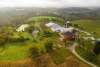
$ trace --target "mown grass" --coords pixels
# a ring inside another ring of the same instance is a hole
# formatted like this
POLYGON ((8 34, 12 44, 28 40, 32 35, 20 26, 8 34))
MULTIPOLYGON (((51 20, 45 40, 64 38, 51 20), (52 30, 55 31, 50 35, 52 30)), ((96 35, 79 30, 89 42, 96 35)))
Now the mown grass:
MULTIPOLYGON (((29 43, 25 43, 21 42, 23 43, 12 43, 6 44, 6 45, 3 50, 4 51, 0 52, 0 61, 2 61, 9 60, 7 61, 11 60, 9 61, 19 60, 27 58, 29 54, 29 49, 35 44, 29 43)), ((1 48, 2 48, 2 47, 1 46, 1 48)))

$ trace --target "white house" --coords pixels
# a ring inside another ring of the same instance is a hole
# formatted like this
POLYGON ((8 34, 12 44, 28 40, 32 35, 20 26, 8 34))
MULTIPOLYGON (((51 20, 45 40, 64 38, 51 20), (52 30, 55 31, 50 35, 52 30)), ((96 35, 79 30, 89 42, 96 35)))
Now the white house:
POLYGON ((29 24, 24 24, 22 25, 16 29, 17 32, 21 32, 25 31, 25 29, 29 27, 29 24))

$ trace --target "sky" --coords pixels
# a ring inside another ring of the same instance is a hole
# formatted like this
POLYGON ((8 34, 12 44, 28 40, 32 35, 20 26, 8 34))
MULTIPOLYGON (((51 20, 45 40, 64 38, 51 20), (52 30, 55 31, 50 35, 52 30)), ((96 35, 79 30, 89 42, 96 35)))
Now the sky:
POLYGON ((36 7, 93 7, 100 6, 100 0, 0 0, 0 7, 33 7, 31 6, 36 7))

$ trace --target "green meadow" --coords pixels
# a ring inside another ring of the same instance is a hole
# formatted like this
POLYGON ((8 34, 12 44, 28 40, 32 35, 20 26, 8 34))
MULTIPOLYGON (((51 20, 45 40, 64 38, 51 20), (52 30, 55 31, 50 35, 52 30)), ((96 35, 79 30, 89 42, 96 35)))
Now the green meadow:
POLYGON ((86 31, 90 32, 92 34, 97 38, 100 38, 100 20, 78 20, 74 21, 71 21, 75 24, 78 24, 79 26, 80 27, 86 31), (94 31, 94 35, 93 33, 94 31))

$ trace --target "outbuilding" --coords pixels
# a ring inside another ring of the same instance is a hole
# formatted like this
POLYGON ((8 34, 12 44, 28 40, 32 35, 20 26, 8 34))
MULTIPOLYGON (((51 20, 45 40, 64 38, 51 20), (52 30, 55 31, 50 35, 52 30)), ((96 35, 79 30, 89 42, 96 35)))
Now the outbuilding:
POLYGON ((25 31, 25 29, 29 27, 29 24, 24 24, 22 25, 16 29, 17 32, 21 32, 25 31))

